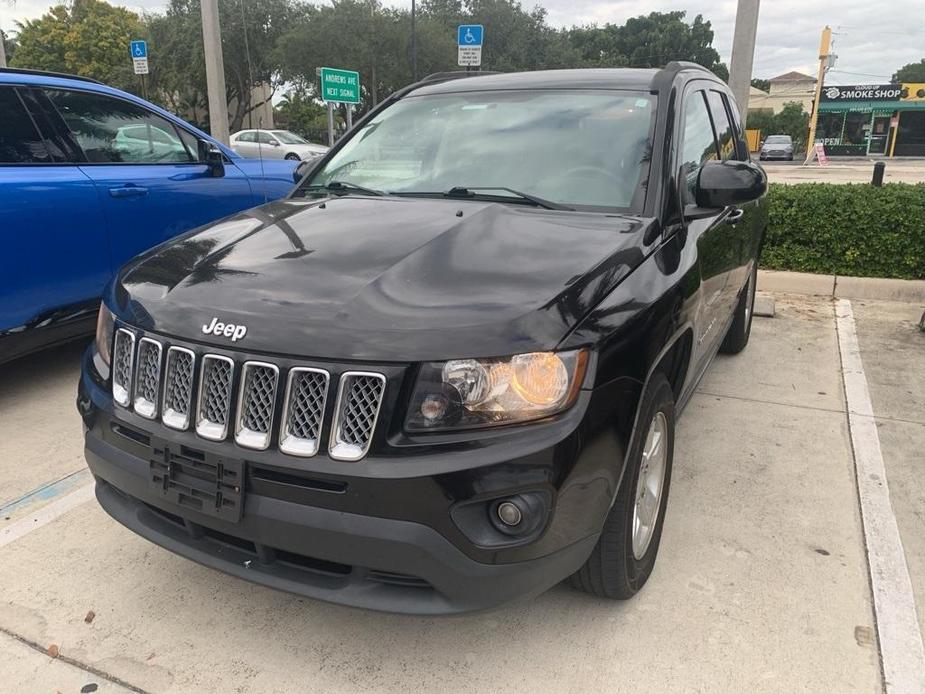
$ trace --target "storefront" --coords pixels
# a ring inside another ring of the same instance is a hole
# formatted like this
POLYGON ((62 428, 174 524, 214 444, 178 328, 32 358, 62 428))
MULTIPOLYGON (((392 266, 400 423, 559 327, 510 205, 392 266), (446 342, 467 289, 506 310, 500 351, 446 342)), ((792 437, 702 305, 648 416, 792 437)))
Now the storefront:
POLYGON ((835 156, 925 156, 925 84, 902 84, 830 86, 823 89, 820 104, 816 141, 824 144, 828 155, 835 156))

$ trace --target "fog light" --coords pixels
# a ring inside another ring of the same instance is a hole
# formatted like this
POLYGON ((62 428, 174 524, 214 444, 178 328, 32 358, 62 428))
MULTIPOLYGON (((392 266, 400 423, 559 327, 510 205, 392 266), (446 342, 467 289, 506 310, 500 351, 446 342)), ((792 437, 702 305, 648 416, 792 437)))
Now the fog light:
POLYGON ((512 527, 518 526, 521 522, 523 518, 522 512, 518 506, 512 502, 508 501, 504 501, 498 505, 496 510, 499 520, 507 526, 512 527))

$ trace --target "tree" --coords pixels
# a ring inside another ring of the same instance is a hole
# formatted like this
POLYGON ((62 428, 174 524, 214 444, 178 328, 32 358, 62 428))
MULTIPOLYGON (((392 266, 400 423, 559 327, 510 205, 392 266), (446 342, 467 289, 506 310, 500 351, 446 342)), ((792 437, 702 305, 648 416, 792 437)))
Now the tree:
POLYGON ((325 107, 316 101, 304 90, 293 90, 286 93, 275 109, 274 118, 277 127, 286 128, 314 142, 326 142, 327 116, 325 107))
POLYGON ((925 58, 916 63, 909 63, 898 70, 892 77, 892 82, 897 83, 907 82, 914 83, 925 83, 925 58))
POLYGON ((770 81, 766 79, 756 78, 751 79, 751 86, 765 92, 770 92, 770 81))
POLYGON ((54 6, 40 18, 17 24, 19 30, 16 49, 10 64, 14 67, 29 68, 61 72, 93 78, 122 89, 137 90, 138 80, 133 74, 128 45, 132 39, 145 38, 145 30, 138 16, 130 11, 112 6, 100 0, 73 0, 72 3, 54 6))
MULTIPOLYGON (((303 6, 296 0, 262 0, 258 3, 245 0, 218 0, 226 85, 226 97, 230 105, 229 126, 232 132, 241 130, 248 114, 263 103, 253 100, 253 89, 260 85, 269 85, 271 93, 281 84, 280 68, 277 58, 276 48, 282 37, 303 11, 303 6)), ((174 110, 189 109, 205 118, 207 112, 205 70, 202 44, 201 9, 199 0, 171 0, 165 12, 146 18, 152 39, 149 46, 152 70, 152 84, 160 101, 174 110)))
POLYGON ((794 151, 799 152, 805 148, 808 134, 810 115, 804 111, 801 102, 787 102, 780 112, 775 115, 771 109, 762 109, 749 111, 747 119, 747 128, 761 131, 763 137, 776 134, 783 134, 790 135, 794 143, 794 151))

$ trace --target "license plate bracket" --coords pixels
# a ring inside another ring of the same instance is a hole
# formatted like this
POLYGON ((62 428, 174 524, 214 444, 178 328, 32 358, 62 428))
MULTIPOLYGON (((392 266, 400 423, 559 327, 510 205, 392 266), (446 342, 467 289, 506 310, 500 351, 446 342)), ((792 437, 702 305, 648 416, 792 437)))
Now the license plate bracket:
POLYGON ((231 522, 239 522, 243 512, 244 486, 244 461, 210 453, 152 437, 149 461, 150 465, 149 484, 164 498, 180 507, 231 522))

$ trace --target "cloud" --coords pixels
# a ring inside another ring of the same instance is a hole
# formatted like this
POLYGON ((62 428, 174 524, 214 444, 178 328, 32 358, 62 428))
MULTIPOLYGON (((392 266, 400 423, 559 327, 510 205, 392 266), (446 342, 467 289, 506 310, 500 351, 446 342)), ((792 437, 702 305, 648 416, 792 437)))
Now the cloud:
MULTIPOLYGON (((817 0, 765 0, 761 5, 753 75, 767 78, 793 70, 815 75, 820 32, 827 22, 835 32, 835 52, 839 57, 836 67, 827 77, 827 84, 858 84, 886 82, 898 67, 925 57, 922 25, 897 18, 921 18, 922 0, 892 0, 888 3, 875 3, 868 0, 841 0, 837 3, 817 0)), ((592 23, 622 23, 631 17, 655 11, 679 10, 678 3, 664 0, 521 0, 527 8, 536 4, 547 8, 549 23, 558 27, 592 23)), ((711 21, 715 34, 714 45, 728 65, 730 56, 737 4, 736 0, 688 0, 685 5, 690 19, 699 14, 711 21)), ((14 21, 38 17, 54 3, 44 0, 0 0, 0 28, 10 31, 15 28, 14 21)), ((115 3, 140 13, 164 8, 166 0, 135 0, 115 3)), ((410 0, 384 0, 387 5, 410 7, 410 0)))

